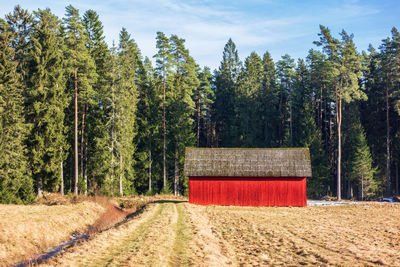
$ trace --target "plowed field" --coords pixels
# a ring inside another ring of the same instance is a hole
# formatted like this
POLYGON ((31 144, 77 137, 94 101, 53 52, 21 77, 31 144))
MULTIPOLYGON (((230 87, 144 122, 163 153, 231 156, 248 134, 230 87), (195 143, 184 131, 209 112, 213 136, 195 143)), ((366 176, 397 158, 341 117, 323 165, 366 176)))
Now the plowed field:
POLYGON ((239 266, 313 265, 322 266, 373 266, 377 265, 400 266, 400 205, 388 204, 366 204, 329 207, 286 208, 265 207, 255 208, 248 207, 196 206, 183 201, 166 200, 149 204, 142 213, 122 225, 96 235, 91 239, 76 246, 47 264, 48 265, 77 266, 239 266))

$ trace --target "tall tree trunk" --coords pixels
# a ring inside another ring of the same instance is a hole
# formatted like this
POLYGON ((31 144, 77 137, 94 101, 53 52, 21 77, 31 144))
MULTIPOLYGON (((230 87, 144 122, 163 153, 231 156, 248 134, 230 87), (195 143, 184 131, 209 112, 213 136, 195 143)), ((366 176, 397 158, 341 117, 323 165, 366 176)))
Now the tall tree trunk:
POLYGON ((293 144, 293 129, 292 112, 292 90, 290 85, 289 90, 289 96, 290 100, 289 103, 290 107, 289 105, 290 119, 290 145, 292 148, 293 144))
POLYGON ((120 158, 119 162, 120 166, 119 183, 119 190, 120 196, 123 196, 123 185, 122 187, 123 183, 122 184, 123 176, 123 170, 122 166, 123 160, 121 153, 120 154, 120 158))
POLYGON ((341 73, 340 80, 340 84, 339 91, 338 93, 337 83, 335 80, 335 87, 336 107, 337 128, 338 148, 337 146, 338 151, 337 162, 337 199, 341 201, 341 126, 342 116, 341 112, 342 108, 342 88, 343 76, 341 73))
POLYGON ((199 90, 198 95, 197 112, 197 147, 199 147, 200 141, 200 114, 201 116, 200 104, 201 90, 199 90))
POLYGON ((328 109, 328 100, 326 94, 325 97, 325 105, 324 120, 323 124, 325 136, 325 149, 328 155, 329 147, 329 134, 328 130, 330 126, 331 128, 331 118, 330 113, 331 111, 329 107, 328 109), (329 120, 327 119, 327 115, 329 115, 329 120), (329 123, 328 125, 326 124, 329 123))
POLYGON ((282 145, 283 135, 283 102, 283 95, 284 94, 280 93, 279 110, 279 123, 278 125, 279 143, 280 147, 282 145))
POLYGON ((150 139, 149 146, 149 174, 148 187, 148 191, 151 192, 152 190, 152 146, 151 141, 150 139))
POLYGON ((395 165, 396 169, 396 180, 395 182, 396 188, 395 190, 396 196, 399 196, 399 183, 398 168, 398 164, 396 161, 396 167, 395 165))
POLYGON ((115 128, 114 130, 115 124, 115 106, 114 91, 112 86, 112 105, 111 126, 111 164, 110 183, 110 191, 111 195, 113 195, 114 177, 115 165, 114 167, 115 140, 115 128))
MULTIPOLYGON (((64 195, 64 182, 63 167, 63 161, 61 158, 60 165, 60 191, 61 195, 64 195)), ((61 153, 61 155, 63 155, 62 151, 62 147, 60 147, 61 153)))
POLYGON ((351 199, 352 198, 352 194, 351 181, 346 179, 347 181, 347 199, 351 199))
POLYGON ((361 183, 361 199, 363 202, 364 198, 364 183, 363 174, 362 172, 361 183))
POLYGON ((110 135, 111 141, 111 162, 110 183, 110 194, 113 195, 114 172, 115 168, 114 163, 114 148, 115 142, 114 138, 115 132, 114 134, 115 128, 114 130, 115 122, 115 94, 114 90, 116 73, 115 68, 115 58, 113 58, 112 65, 112 74, 111 95, 111 131, 110 135))
POLYGON ((174 175, 174 195, 176 196, 178 195, 179 185, 179 174, 178 157, 178 149, 176 144, 175 151, 175 158, 174 175))
POLYGON ((165 65, 163 68, 163 189, 166 190, 167 188, 167 184, 166 165, 166 115, 165 117, 166 109, 165 103, 166 97, 166 91, 165 86, 166 80, 166 76, 165 65))
POLYGON ((218 140, 216 132, 217 132, 216 129, 216 122, 212 122, 212 145, 210 146, 214 147, 218 147, 218 140))
POLYGON ((37 193, 37 197, 40 198, 43 196, 42 185, 41 177, 38 175, 36 179, 37 193))
POLYGON ((84 179, 86 187, 85 190, 85 195, 87 195, 88 191, 89 183, 88 185, 88 181, 87 170, 88 172, 87 164, 88 160, 87 162, 88 140, 88 135, 86 130, 85 142, 84 157, 84 166, 85 164, 84 173, 84 179))
POLYGON ((389 89, 387 85, 386 90, 386 196, 390 196, 391 192, 390 185, 390 131, 389 112, 389 89))
POLYGON ((113 106, 112 109, 111 128, 111 165, 110 184, 110 191, 111 195, 113 195, 113 191, 114 173, 114 134, 114 121, 115 117, 114 102, 114 95, 112 95, 113 106))
MULTIPOLYGON (((81 136, 81 155, 80 153, 81 164, 80 168, 81 170, 81 174, 82 180, 84 177, 84 167, 85 169, 84 160, 85 142, 85 137, 84 139, 85 131, 85 125, 86 109, 86 105, 85 103, 82 107, 82 117, 81 136)), ((85 196, 87 193, 87 181, 85 181, 85 196)))
POLYGON ((78 94, 77 75, 77 71, 75 68, 74 75, 74 85, 75 89, 74 98, 74 138, 75 166, 75 174, 74 193, 76 197, 78 194, 78 180, 79 174, 78 153, 78 94))
POLYGON ((319 120, 319 127, 322 133, 323 117, 323 89, 325 89, 325 86, 323 86, 322 88, 321 86, 320 93, 320 103, 319 120))

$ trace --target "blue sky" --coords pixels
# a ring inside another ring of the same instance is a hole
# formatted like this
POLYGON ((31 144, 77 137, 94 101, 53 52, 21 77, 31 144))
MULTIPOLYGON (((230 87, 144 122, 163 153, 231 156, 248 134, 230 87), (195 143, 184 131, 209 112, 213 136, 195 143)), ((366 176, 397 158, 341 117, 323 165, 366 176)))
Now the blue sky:
POLYGON ((121 28, 125 27, 138 44, 144 56, 152 57, 156 53, 155 42, 156 31, 161 31, 168 35, 175 34, 185 39, 191 54, 199 65, 218 69, 222 56, 223 48, 228 39, 232 38, 236 44, 242 60, 254 50, 261 55, 268 50, 272 55, 275 61, 280 59, 282 55, 288 54, 294 58, 304 58, 310 48, 316 48, 311 42, 318 40, 319 24, 329 27, 335 36, 339 37, 338 33, 343 29, 355 35, 354 40, 359 51, 366 50, 370 42, 374 47, 378 47, 383 39, 389 36, 392 27, 400 28, 400 1, 394 0, 292 0, 246 0, 242 1, 228 0, 205 0, 201 1, 187 0, 107 0, 70 1, 50 0, 20 1, 0 0, 0 17, 12 11, 13 7, 17 4, 30 11, 48 7, 60 18, 64 16, 66 6, 70 4, 79 9, 82 15, 88 8, 97 11, 103 24, 107 42, 111 45, 113 41, 118 42, 118 35, 121 28))

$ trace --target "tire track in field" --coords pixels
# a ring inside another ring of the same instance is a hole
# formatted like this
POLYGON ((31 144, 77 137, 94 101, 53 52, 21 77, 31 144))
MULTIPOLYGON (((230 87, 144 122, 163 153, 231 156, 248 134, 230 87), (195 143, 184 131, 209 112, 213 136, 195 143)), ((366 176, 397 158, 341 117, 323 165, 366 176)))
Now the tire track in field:
POLYGON ((53 261, 51 261, 43 265, 52 266, 56 265, 59 266, 94 266, 105 265, 116 255, 120 252, 121 247, 131 239, 133 235, 138 232, 139 229, 145 230, 146 226, 152 223, 155 219, 159 217, 162 211, 163 207, 159 205, 149 204, 141 214, 124 224, 123 224, 116 228, 110 229, 94 236, 94 238, 88 241, 74 247, 60 257, 58 257, 53 261))
MULTIPOLYGON (((124 244, 124 250, 129 249, 126 254, 124 253, 120 255, 121 257, 113 260, 112 264, 118 266, 166 266, 170 265, 170 258, 173 251, 175 238, 177 234, 176 227, 178 220, 178 216, 177 205, 174 203, 164 203, 159 205, 164 208, 160 214, 152 224, 147 229, 147 231, 142 238, 134 239, 128 244, 124 244)), ((137 234, 139 233, 141 229, 137 229, 137 234)))
POLYGON ((211 223, 207 211, 210 208, 206 206, 199 206, 187 203, 184 205, 186 212, 187 218, 186 220, 191 232, 192 238, 189 243, 191 257, 189 261, 189 266, 237 266, 234 254, 234 251, 224 239, 221 234, 211 223))

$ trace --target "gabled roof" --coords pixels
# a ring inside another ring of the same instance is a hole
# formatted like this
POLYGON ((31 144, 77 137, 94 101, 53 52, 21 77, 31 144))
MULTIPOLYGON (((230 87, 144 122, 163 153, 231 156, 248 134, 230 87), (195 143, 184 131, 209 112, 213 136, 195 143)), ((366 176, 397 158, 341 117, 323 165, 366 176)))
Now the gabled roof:
POLYGON ((186 148, 184 170, 184 176, 224 176, 267 177, 312 177, 309 148, 216 148, 186 148))

